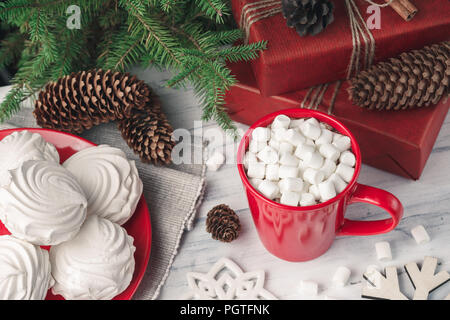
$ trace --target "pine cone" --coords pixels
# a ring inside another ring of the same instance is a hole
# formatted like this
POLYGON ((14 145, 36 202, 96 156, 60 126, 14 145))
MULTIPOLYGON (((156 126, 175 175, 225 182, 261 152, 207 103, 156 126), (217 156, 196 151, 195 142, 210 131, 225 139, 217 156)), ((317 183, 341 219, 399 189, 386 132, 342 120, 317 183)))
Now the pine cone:
POLYGON ((287 21, 287 25, 290 27, 294 27, 300 36, 312 35, 316 35, 324 30, 328 25, 332 23, 334 19, 333 12, 334 6, 332 2, 328 0, 282 0, 282 12, 287 21))
POLYGON ((206 226, 206 231, 212 234, 212 238, 224 242, 230 242, 236 239, 238 236, 241 228, 239 218, 234 211, 225 204, 221 204, 216 206, 209 211, 207 215, 206 226))
POLYGON ((173 130, 166 117, 161 111, 159 102, 155 95, 151 95, 150 101, 143 110, 133 110, 130 117, 122 119, 119 123, 119 128, 123 137, 127 142, 130 148, 132 148, 136 154, 138 154, 142 162, 146 163, 161 164, 169 164, 171 161, 171 153, 175 143, 172 139, 173 130))
POLYGON ((399 110, 417 107, 428 106, 432 104, 437 104, 441 98, 449 96, 450 68, 450 41, 426 47, 421 50, 414 50, 410 52, 401 54, 398 58, 393 58, 386 62, 380 63, 361 73, 350 80, 349 95, 354 104, 370 109, 385 110, 399 110))
POLYGON ((98 70, 94 69, 71 74, 62 78, 55 82, 51 82, 46 85, 45 89, 41 91, 35 104, 34 116, 41 127, 59 130, 74 133, 80 133, 98 124, 121 119, 131 115, 133 109, 143 109, 149 101, 150 88, 141 80, 126 73, 98 70))

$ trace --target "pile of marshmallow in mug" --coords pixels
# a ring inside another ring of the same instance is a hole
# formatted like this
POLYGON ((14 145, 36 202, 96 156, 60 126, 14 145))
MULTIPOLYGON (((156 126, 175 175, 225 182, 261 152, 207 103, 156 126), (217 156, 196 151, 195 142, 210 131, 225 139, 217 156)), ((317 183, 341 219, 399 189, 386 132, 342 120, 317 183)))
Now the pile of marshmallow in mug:
POLYGON ((243 160, 250 183, 262 194, 266 197, 282 204, 292 206, 309 206, 330 200, 344 190, 353 177, 355 169, 356 159, 354 154, 351 150, 351 139, 347 136, 339 133, 327 124, 320 122, 315 118, 292 119, 285 115, 278 115, 268 127, 258 127, 253 130, 248 150, 243 160))

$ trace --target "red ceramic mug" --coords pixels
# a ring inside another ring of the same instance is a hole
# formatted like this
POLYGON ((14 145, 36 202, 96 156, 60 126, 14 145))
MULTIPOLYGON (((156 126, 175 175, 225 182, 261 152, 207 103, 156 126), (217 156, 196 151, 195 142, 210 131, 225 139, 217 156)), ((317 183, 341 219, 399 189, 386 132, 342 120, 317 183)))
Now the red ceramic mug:
POLYGON ((386 191, 357 183, 361 165, 361 156, 360 149, 352 133, 340 122, 333 117, 324 113, 307 109, 287 109, 270 114, 262 118, 252 125, 242 138, 237 155, 238 170, 246 192, 251 213, 260 238, 267 250, 276 256, 284 260, 297 262, 311 260, 326 252, 331 245, 336 236, 349 235, 361 236, 385 233, 394 229, 403 215, 403 206, 395 196, 386 191), (250 184, 243 165, 243 158, 248 147, 252 131, 257 127, 267 127, 280 113, 292 118, 302 118, 313 117, 322 122, 327 123, 342 134, 349 136, 351 140, 352 150, 356 157, 355 173, 347 187, 335 197, 323 203, 311 206, 299 207, 288 206, 273 201, 265 197, 250 184), (386 210, 392 216, 386 220, 368 221, 358 221, 346 219, 344 216, 347 206, 356 202, 364 202, 378 206, 386 210))

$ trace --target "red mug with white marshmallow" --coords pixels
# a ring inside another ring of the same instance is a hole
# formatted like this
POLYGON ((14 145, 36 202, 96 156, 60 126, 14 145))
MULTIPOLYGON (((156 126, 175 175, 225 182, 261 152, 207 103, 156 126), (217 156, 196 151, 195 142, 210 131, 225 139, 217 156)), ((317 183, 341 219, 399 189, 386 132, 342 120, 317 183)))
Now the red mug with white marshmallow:
POLYGON ((246 192, 251 213, 261 241, 268 251, 281 259, 294 262, 311 260, 325 253, 331 245, 336 236, 359 236, 374 235, 389 232, 397 226, 403 214, 403 207, 399 200, 389 192, 369 186, 363 185, 357 182, 361 166, 361 155, 359 146, 351 132, 340 122, 333 117, 324 113, 307 109, 287 109, 267 115, 254 123, 245 134, 240 143, 237 155, 238 170, 246 192), (347 136, 351 139, 351 148, 356 158, 355 170, 352 178, 345 189, 330 200, 312 206, 289 206, 270 200, 253 187, 248 178, 243 163, 244 157, 249 145, 253 130, 258 127, 267 127, 277 116, 283 114, 293 119, 315 117, 318 121, 328 124, 341 134, 347 136), (357 221, 344 218, 347 206, 356 202, 364 202, 378 206, 389 212, 390 218, 382 220, 370 221, 357 221))

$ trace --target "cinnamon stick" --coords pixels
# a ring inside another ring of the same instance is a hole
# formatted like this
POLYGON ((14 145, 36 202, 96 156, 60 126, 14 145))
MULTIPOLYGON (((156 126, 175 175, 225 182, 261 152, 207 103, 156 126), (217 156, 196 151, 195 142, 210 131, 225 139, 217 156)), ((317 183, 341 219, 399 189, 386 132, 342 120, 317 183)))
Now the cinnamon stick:
MULTIPOLYGON (((410 0, 394 0, 390 5, 405 21, 409 21, 415 16, 418 11, 417 6, 416 8, 414 4, 412 4, 410 0)), ((386 0, 384 1, 388 2, 391 0, 386 0)))

